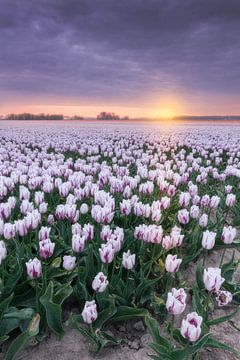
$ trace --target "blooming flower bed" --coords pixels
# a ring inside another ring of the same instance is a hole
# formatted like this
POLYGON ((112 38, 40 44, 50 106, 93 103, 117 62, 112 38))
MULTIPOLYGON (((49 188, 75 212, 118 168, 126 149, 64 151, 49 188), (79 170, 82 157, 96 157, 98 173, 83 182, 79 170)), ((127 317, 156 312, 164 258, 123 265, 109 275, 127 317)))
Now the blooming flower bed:
POLYGON ((0 342, 11 340, 6 357, 7 360, 14 359, 19 351, 29 343, 41 341, 47 328, 61 338, 64 334, 62 319, 62 309, 69 300, 77 302, 80 314, 72 314, 68 320, 69 326, 76 329, 90 340, 95 350, 99 351, 108 344, 116 344, 120 341, 106 331, 107 325, 141 317, 152 334, 153 342, 149 345, 153 351, 151 357, 155 359, 198 359, 199 351, 204 347, 212 347, 230 351, 239 356, 236 350, 213 337, 210 327, 232 318, 239 310, 240 286, 232 281, 239 262, 234 256, 230 262, 224 262, 224 254, 227 248, 239 248, 238 230, 240 223, 239 181, 240 175, 240 133, 220 131, 216 134, 196 128, 185 132, 172 129, 162 132, 146 129, 124 128, 116 130, 110 127, 102 130, 54 129, 8 129, 1 132, 0 162, 0 276, 0 342), (183 272, 193 262, 197 262, 196 281, 190 285, 184 281, 183 272), (215 267, 205 267, 205 260, 212 249, 219 250, 219 264, 215 267), (216 308, 230 305, 236 306, 228 315, 220 318, 213 315, 216 308), (182 317, 181 327, 176 329, 174 319, 177 315, 182 317), (166 325, 166 334, 161 333, 159 323, 166 325), (186 311, 186 302, 190 302, 191 312, 186 311))

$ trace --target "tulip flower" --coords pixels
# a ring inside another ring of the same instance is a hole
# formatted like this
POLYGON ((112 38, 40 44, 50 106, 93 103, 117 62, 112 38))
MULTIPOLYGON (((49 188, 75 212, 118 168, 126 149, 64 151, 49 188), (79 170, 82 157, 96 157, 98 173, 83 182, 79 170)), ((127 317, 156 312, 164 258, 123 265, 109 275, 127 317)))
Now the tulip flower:
POLYGON ((186 305, 186 299, 187 295, 183 288, 178 289, 173 288, 168 294, 166 303, 166 307, 167 311, 171 314, 176 315, 182 314, 185 309, 186 305))
POLYGON ((123 256, 122 263, 123 267, 129 270, 133 268, 135 265, 135 260, 136 256, 135 254, 131 254, 129 249, 127 252, 123 252, 123 256))
POLYGON ((221 277, 221 269, 219 268, 213 268, 211 267, 206 270, 205 268, 203 278, 204 284, 206 289, 211 292, 215 292, 215 293, 219 291, 222 284, 225 280, 225 279, 221 277))
POLYGON ((227 193, 226 201, 226 205, 229 207, 233 207, 235 205, 236 201, 236 195, 235 195, 231 193, 229 193, 228 195, 227 193))
POLYGON ((178 219, 180 223, 184 225, 188 223, 189 221, 189 212, 185 209, 181 209, 183 210, 179 210, 178 213, 178 219))
POLYGON ((208 250, 212 249, 214 247, 215 243, 216 234, 215 232, 211 232, 207 230, 208 231, 203 232, 202 243, 202 247, 208 250))
POLYGON ((72 237, 72 248, 74 252, 79 253, 83 251, 84 249, 86 239, 85 236, 81 236, 80 234, 74 234, 72 237))
POLYGON ((198 340, 201 334, 201 326, 203 318, 196 313, 197 312, 193 312, 189 314, 188 314, 185 320, 183 318, 180 331, 182 336, 186 339, 190 341, 194 342, 198 340))
POLYGON ((54 251, 55 245, 55 243, 51 242, 51 241, 48 237, 47 239, 41 240, 39 243, 39 252, 40 256, 44 259, 46 259, 52 256, 54 251))
POLYGON ((92 286, 93 290, 100 293, 104 292, 107 287, 109 282, 108 282, 107 278, 104 274, 103 272, 99 272, 95 277, 92 283, 92 286))
POLYGON ((68 271, 72 271, 75 268, 76 264, 76 257, 74 256, 70 256, 67 255, 63 256, 63 268, 68 271))
POLYGON ((113 261, 115 254, 112 244, 102 244, 100 249, 99 250, 100 257, 102 262, 105 263, 111 263, 113 261))
POLYGON ((91 301, 86 301, 82 313, 83 320, 86 324, 90 324, 96 320, 98 315, 97 310, 97 306, 95 302, 95 300, 91 301))
POLYGON ((7 251, 4 241, 0 241, 0 266, 2 262, 6 257, 7 255, 7 251))
POLYGON ((82 214, 83 215, 88 213, 89 209, 87 204, 86 203, 82 203, 84 204, 81 204, 80 209, 80 214, 82 214))
POLYGON ((178 259, 176 255, 174 255, 168 254, 165 261, 165 267, 167 272, 173 273, 178 271, 180 266, 182 262, 182 259, 178 259))
POLYGON ((31 258, 26 264, 25 262, 27 269, 27 273, 30 278, 33 279, 39 278, 42 274, 42 266, 40 261, 36 257, 32 260, 31 258))
POLYGON ((231 226, 224 226, 223 231, 221 236, 221 240, 226 244, 231 244, 234 240, 236 236, 237 230, 236 232, 236 228, 234 228, 231 226))

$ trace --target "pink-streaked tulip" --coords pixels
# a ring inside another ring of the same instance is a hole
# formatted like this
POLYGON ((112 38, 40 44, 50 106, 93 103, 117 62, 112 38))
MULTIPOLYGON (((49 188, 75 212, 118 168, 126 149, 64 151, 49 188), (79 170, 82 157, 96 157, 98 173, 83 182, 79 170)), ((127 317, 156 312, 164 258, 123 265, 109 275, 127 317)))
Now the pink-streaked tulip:
POLYGON ((48 238, 41 240, 39 243, 39 252, 40 256, 44 259, 46 259, 52 256, 54 251, 55 245, 49 238, 48 238))
POLYGON ((229 193, 228 195, 227 193, 226 201, 226 205, 229 207, 233 207, 235 205, 236 201, 236 195, 231 193, 229 193))
POLYGON ((206 270, 205 268, 204 270, 203 279, 205 287, 208 291, 217 293, 220 290, 221 286, 225 280, 225 279, 221 277, 221 269, 219 268, 213 268, 211 267, 206 270))
POLYGON ((81 234, 82 232, 82 228, 80 224, 78 223, 74 223, 76 224, 72 224, 71 228, 72 232, 72 235, 81 234))
POLYGON ((215 244, 216 234, 215 232, 211 232, 207 230, 208 231, 203 232, 202 241, 202 247, 208 250, 212 249, 213 248, 215 244))
POLYGON ((180 223, 184 225, 188 223, 189 221, 189 214, 188 210, 184 209, 180 210, 178 212, 178 219, 180 223))
POLYGON ((131 211, 131 202, 130 200, 126 200, 124 198, 120 204, 120 213, 123 215, 129 215, 131 211))
POLYGON ((93 301, 86 301, 84 307, 83 311, 82 312, 83 321, 87 324, 91 324, 96 320, 98 315, 97 310, 97 306, 95 302, 95 300, 91 300, 93 301))
POLYGON ((44 203, 44 193, 40 191, 36 191, 38 192, 35 192, 34 197, 34 201, 37 206, 39 206, 43 201, 44 203))
POLYGON ((122 264, 124 268, 128 269, 128 270, 132 269, 135 265, 135 260, 136 256, 135 254, 131 254, 129 249, 127 252, 123 252, 122 264))
POLYGON ((43 225, 39 231, 38 236, 39 241, 49 238, 51 229, 50 227, 43 227, 43 225))
POLYGON ((236 228, 231 227, 233 226, 224 226, 223 231, 221 236, 221 240, 226 244, 231 244, 234 240, 236 236, 237 233, 236 228))
POLYGON ((27 273, 30 278, 33 279, 39 278, 42 274, 42 266, 40 260, 35 257, 33 260, 31 258, 26 264, 25 262, 27 269, 27 273))
POLYGON ((170 201, 171 201, 170 197, 164 196, 160 201, 160 208, 164 210, 168 209, 170 205, 170 201))
POLYGON ((48 204, 46 202, 42 202, 39 206, 39 210, 40 214, 45 214, 47 212, 48 204))
POLYGON ((103 272, 99 272, 95 277, 92 283, 92 286, 93 290, 100 293, 104 292, 107 287, 109 283, 107 279, 107 275, 106 277, 103 272))
POLYGON ((112 231, 109 225, 104 225, 101 230, 100 235, 100 237, 102 241, 106 241, 111 237, 112 233, 112 231))
POLYGON ((182 336, 186 339, 190 341, 194 342, 198 340, 201 334, 201 326, 203 318, 196 313, 197 312, 193 312, 189 314, 188 314, 185 320, 183 318, 180 331, 182 336))
POLYGON ((183 207, 187 207, 189 204, 191 197, 189 193, 187 192, 183 192, 180 194, 179 201, 179 206, 183 207))
POLYGON ((192 205, 190 209, 190 215, 193 219, 197 219, 199 216, 200 210, 198 206, 196 205, 192 205))
POLYGON ((165 261, 165 268, 167 272, 173 273, 178 271, 180 266, 182 262, 182 259, 178 259, 177 256, 178 255, 174 255, 168 254, 165 261))
POLYGON ((15 230, 15 225, 11 223, 5 223, 4 226, 3 235, 6 240, 9 240, 15 237, 16 229, 15 230))
POLYGON ((200 218, 199 219, 199 226, 203 228, 207 226, 208 222, 208 215, 206 214, 202 214, 200 218))
POLYGON ((220 202, 220 197, 216 196, 212 196, 210 202, 210 208, 216 209, 218 206, 220 202))
POLYGON ((63 268, 68 271, 72 271, 75 268, 76 264, 76 257, 74 256, 66 255, 64 256, 63 257, 63 268))
POLYGON ((89 241, 93 240, 94 234, 94 226, 91 224, 85 224, 82 229, 82 235, 87 239, 85 240, 89 241))
POLYGON ((186 305, 186 301, 187 295, 183 288, 178 289, 172 288, 171 292, 168 293, 166 304, 166 308, 169 313, 174 315, 178 315, 182 314, 185 309, 186 305))
POLYGON ((221 290, 217 292, 216 301, 217 301, 217 305, 221 307, 224 306, 225 306, 231 302, 232 302, 233 297, 231 293, 229 291, 225 291, 221 290))
POLYGON ((100 257, 102 262, 105 263, 109 264, 110 263, 113 261, 115 254, 114 248, 113 248, 112 244, 106 243, 108 244, 102 244, 100 249, 99 250, 100 257))
POLYGON ((0 266, 2 262, 6 257, 7 255, 7 251, 4 241, 0 241, 0 266))
POLYGON ((225 192, 226 194, 230 194, 232 190, 232 186, 230 185, 226 185, 225 188, 225 192))
POLYGON ((54 215, 50 214, 49 213, 47 220, 48 225, 52 225, 54 222, 54 215))
POLYGON ((85 246, 85 242, 86 240, 85 236, 81 236, 80 234, 74 234, 72 237, 72 248, 74 252, 79 253, 83 251, 85 246))

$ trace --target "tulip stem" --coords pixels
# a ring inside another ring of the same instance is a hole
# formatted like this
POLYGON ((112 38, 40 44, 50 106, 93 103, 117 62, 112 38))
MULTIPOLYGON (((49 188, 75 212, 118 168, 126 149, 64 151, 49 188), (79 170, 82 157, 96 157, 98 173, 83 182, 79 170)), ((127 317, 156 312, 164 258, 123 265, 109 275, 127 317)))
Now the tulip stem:
POLYGON ((221 268, 221 267, 223 263, 226 250, 226 248, 223 249, 225 250, 223 250, 221 258, 219 267, 221 268))
POLYGON ((204 252, 203 263, 203 269, 205 266, 206 260, 208 255, 208 251, 206 248, 204 252))

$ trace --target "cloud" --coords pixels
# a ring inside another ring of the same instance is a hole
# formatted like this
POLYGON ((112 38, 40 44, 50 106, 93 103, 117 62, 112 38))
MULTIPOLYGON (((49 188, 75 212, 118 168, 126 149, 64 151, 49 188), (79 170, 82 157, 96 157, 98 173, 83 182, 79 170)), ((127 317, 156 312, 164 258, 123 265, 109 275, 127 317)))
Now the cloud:
POLYGON ((99 0, 41 0, 34 2, 30 0, 1 0, 0 13, 0 102, 8 101, 11 97, 20 101, 30 99, 60 102, 64 101, 79 104, 92 102, 135 105, 146 99, 167 94, 182 94, 191 100, 202 98, 205 94, 222 95, 240 94, 240 68, 239 64, 240 52, 240 2, 236 0, 147 0, 123 0, 119 1, 99 0))

